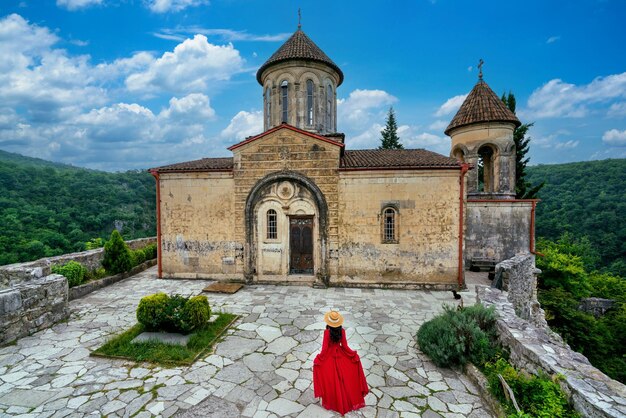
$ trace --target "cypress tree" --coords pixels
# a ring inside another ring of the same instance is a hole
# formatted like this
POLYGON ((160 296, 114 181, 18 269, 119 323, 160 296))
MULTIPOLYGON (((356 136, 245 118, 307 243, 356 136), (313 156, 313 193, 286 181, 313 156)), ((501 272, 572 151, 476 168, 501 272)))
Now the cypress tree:
MULTIPOLYGON (((516 153, 516 179, 515 190, 517 199, 535 199, 540 189, 544 186, 544 182, 534 186, 525 179, 526 175, 526 167, 530 159, 526 156, 529 150, 530 137, 526 138, 527 132, 535 123, 524 123, 514 130, 513 138, 515 143, 516 153)), ((510 111, 511 110, 515 115, 516 111, 516 100, 513 93, 509 92, 508 95, 503 93, 501 99, 510 111)))
POLYGON ((400 143, 400 139, 397 134, 397 124, 395 119, 395 115, 392 107, 390 107, 386 121, 386 126, 381 132, 381 145, 378 149, 404 149, 403 145, 400 143))

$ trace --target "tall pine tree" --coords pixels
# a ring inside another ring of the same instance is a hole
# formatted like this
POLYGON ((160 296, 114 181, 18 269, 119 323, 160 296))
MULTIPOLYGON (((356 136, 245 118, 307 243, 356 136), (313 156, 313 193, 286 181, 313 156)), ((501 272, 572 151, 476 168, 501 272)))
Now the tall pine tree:
POLYGON ((390 107, 387 118, 385 128, 381 132, 382 137, 381 140, 381 145, 378 149, 403 149, 403 145, 400 143, 400 139, 397 134, 397 124, 395 119, 395 115, 392 107, 390 107))
MULTIPOLYGON (((540 189, 544 186, 545 181, 535 186, 525 179, 526 174, 525 170, 530 158, 526 157, 529 150, 529 145, 531 138, 525 138, 529 128, 535 124, 533 122, 521 125, 515 129, 513 137, 516 149, 516 181, 515 190, 517 199, 535 199, 540 189)), ((516 100, 514 94, 510 92, 507 95, 503 93, 501 100, 515 115, 516 111, 516 100)))

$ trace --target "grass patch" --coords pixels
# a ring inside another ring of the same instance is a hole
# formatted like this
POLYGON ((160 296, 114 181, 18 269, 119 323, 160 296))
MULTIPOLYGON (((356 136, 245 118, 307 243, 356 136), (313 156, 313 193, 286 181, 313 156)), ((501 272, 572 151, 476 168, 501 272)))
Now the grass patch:
POLYGON ((93 356, 129 359, 139 362, 149 362, 164 365, 187 365, 191 364, 204 353, 211 349, 219 336, 237 319, 237 315, 226 313, 220 313, 216 320, 198 331, 191 337, 186 346, 173 345, 156 342, 130 343, 134 338, 145 330, 142 324, 137 324, 123 333, 113 338, 92 353, 93 356))

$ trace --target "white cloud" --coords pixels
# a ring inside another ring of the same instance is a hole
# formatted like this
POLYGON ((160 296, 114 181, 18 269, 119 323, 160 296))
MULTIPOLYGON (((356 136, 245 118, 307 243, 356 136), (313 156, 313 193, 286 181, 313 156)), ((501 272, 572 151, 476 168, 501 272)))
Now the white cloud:
POLYGON ((370 125, 366 130, 361 132, 360 134, 347 136, 346 139, 346 149, 373 149, 378 148, 381 144, 381 130, 383 130, 384 126, 375 122, 374 124, 370 125))
POLYGON ((351 92, 347 99, 340 99, 337 101, 338 121, 342 124, 346 124, 351 127, 356 127, 361 128, 366 124, 371 123, 372 119, 382 119, 386 113, 389 106, 396 102, 397 98, 390 94, 382 90, 364 90, 358 89, 351 92))
POLYGON ((616 129, 612 129, 605 132, 602 137, 603 142, 607 145, 611 146, 615 146, 619 147, 626 146, 626 130, 622 131, 616 129))
POLYGON ((577 85, 566 83, 559 79, 551 80, 533 92, 528 100, 527 107, 524 111, 524 115, 530 118, 570 117, 577 118, 586 116, 589 112, 591 104, 604 103, 609 101, 626 97, 626 72, 619 74, 596 78, 591 83, 584 85, 577 85))
POLYGON ((435 113, 435 116, 440 117, 450 114, 457 111, 460 107, 466 98, 467 94, 463 95, 458 95, 453 97, 449 99, 443 104, 439 108, 435 113))
POLYGON ((608 112, 608 116, 611 117, 622 117, 626 116, 626 102, 620 102, 618 103, 613 103, 610 107, 608 112))
POLYGON ((550 36, 546 41, 547 44, 551 44, 557 42, 559 39, 560 41, 561 36, 550 36))
POLYGON ((545 136, 533 138, 530 143, 531 147, 536 146, 543 149, 562 150, 577 148, 581 141, 572 139, 566 140, 559 140, 558 138, 564 134, 566 135, 570 133, 566 131, 559 131, 555 133, 545 136))
POLYGON ((436 120, 436 121, 432 123, 429 125, 429 129, 435 131, 441 131, 445 129, 449 124, 449 121, 441 120, 436 120))
POLYGON ((227 81, 235 74, 242 71, 244 61, 237 50, 231 44, 219 46, 209 43, 204 35, 197 35, 192 39, 187 39, 174 48, 173 52, 166 52, 161 57, 150 62, 144 70, 129 75, 126 79, 126 86, 131 92, 150 93, 165 91, 183 93, 204 91, 221 81, 227 81))
POLYGON ((57 6, 66 8, 69 10, 77 10, 82 8, 86 8, 94 5, 98 5, 102 3, 102 0, 57 0, 56 2, 57 6))
POLYGON ((260 134, 263 130, 263 111, 253 111, 249 112, 245 111, 239 111, 232 119, 228 126, 221 132, 220 136, 229 139, 235 139, 239 142, 249 136, 260 134))
MULTIPOLYGON (((424 148, 444 155, 448 155, 450 150, 450 139, 445 136, 441 136, 422 131, 419 126, 403 125, 399 125, 397 131, 401 143, 405 149, 424 148)), ((381 132, 384 128, 382 124, 374 123, 359 134, 346 137, 346 147, 349 149, 373 149, 378 148, 381 144, 381 132)))
POLYGON ((245 31, 221 28, 204 28, 200 26, 183 26, 170 29, 163 29, 159 32, 153 34, 154 36, 165 39, 181 41, 187 38, 191 34, 200 34, 213 37, 217 37, 227 42, 251 41, 272 42, 278 42, 286 40, 292 34, 287 32, 274 34, 252 34, 245 31))
POLYGON ((178 12, 183 10, 189 7, 194 7, 209 4, 209 0, 148 0, 147 3, 148 6, 151 11, 157 13, 178 12))

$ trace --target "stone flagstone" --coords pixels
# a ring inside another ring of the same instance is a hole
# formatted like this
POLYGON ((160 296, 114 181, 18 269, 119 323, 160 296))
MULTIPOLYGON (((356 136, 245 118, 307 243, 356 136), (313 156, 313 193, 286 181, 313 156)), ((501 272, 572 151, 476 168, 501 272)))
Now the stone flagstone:
POLYGON ((416 347, 414 336, 421 323, 441 312, 442 302, 451 302, 448 292, 409 291, 374 289, 314 289, 309 287, 250 285, 233 295, 210 294, 211 310, 237 313, 242 317, 223 337, 213 352, 190 366, 167 367, 87 356, 112 336, 126 330, 136 323, 135 311, 141 297, 161 291, 186 295, 197 295, 211 280, 156 280, 154 268, 70 302, 71 315, 68 321, 17 341, 17 345, 0 348, 0 416, 81 417, 104 415, 145 418, 154 416, 199 417, 320 417, 340 417, 337 413, 323 409, 313 396, 312 361, 320 349, 324 327, 323 313, 332 307, 345 313, 348 342, 359 351, 370 388, 365 408, 349 413, 345 417, 491 417, 472 384, 457 371, 437 369, 416 347))

